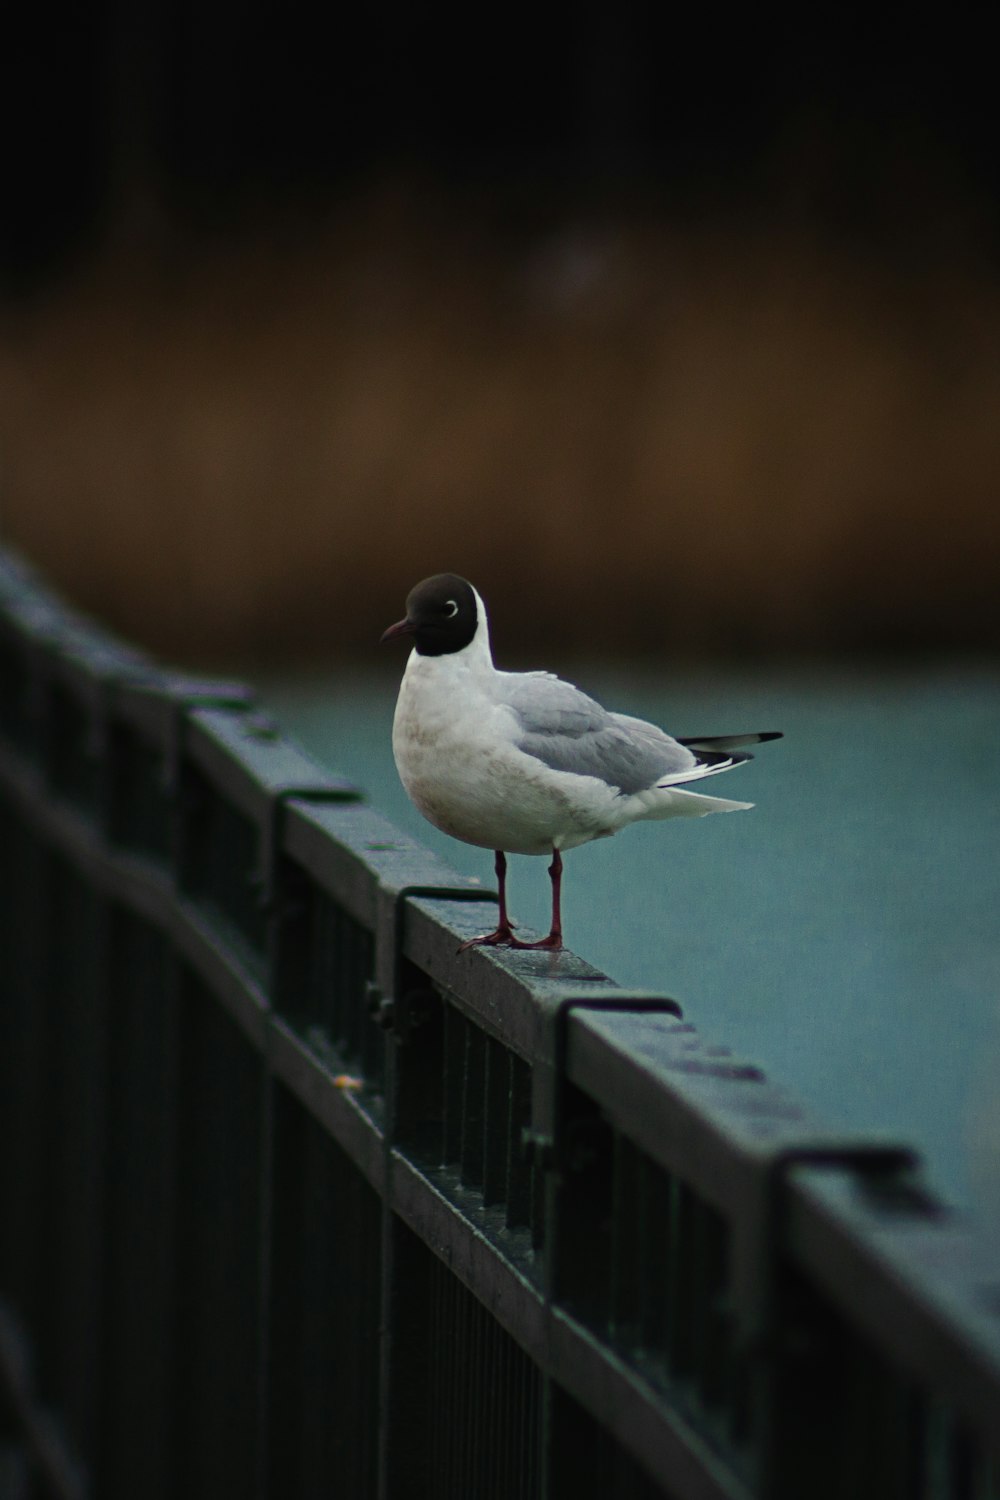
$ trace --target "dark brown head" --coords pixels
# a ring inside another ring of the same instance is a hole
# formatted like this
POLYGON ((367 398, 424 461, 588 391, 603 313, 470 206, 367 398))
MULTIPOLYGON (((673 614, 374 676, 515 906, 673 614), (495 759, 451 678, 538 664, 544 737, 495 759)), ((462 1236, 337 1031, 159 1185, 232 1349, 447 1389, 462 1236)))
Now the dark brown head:
POLYGON ((461 651, 472 642, 480 625, 478 600, 475 590, 466 580, 455 574, 445 573, 427 578, 414 587, 408 596, 406 617, 386 630, 381 638, 382 642, 404 635, 413 635, 416 651, 423 656, 441 656, 461 651))

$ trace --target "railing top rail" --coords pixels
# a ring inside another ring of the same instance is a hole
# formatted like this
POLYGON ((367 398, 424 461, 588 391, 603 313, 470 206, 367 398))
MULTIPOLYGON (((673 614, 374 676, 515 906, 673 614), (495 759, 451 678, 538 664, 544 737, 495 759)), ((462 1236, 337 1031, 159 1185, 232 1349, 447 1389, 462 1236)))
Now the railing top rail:
MULTIPOLYGON (((290 868, 365 933, 373 958, 368 984, 373 1002, 394 996, 406 965, 412 966, 458 1015, 533 1069, 533 1128, 560 1166, 563 1090, 572 1087, 591 1101, 604 1123, 659 1170, 693 1189, 733 1223, 732 1282, 742 1334, 752 1341, 770 1316, 767 1255, 775 1248, 906 1371, 953 1404, 1000 1456, 1000 1249, 986 1245, 919 1186, 916 1156, 904 1143, 828 1129, 752 1062, 705 1043, 667 995, 626 991, 574 953, 459 951, 461 943, 491 922, 494 894, 453 870, 362 802, 358 788, 317 763, 254 709, 252 695, 238 683, 205 681, 162 669, 58 602, 21 563, 0 556, 0 640, 22 698, 0 710, 0 776, 24 792, 33 755, 50 767, 31 794, 43 799, 52 786, 72 810, 74 840, 92 823, 96 857, 119 862, 104 754, 112 729, 127 728, 142 741, 154 769, 132 766, 134 797, 156 858, 171 922, 183 924, 190 906, 176 802, 202 781, 253 835, 225 856, 250 863, 213 871, 205 921, 221 910, 218 952, 254 950, 254 1006, 274 982, 273 898, 290 868), (53 683, 79 706, 81 744, 60 747, 53 683)), ((125 866, 115 865, 117 889, 126 890, 125 866)))
POLYGON ((803 1162, 789 1172, 783 1210, 789 1256, 806 1268, 838 1308, 860 1324, 878 1346, 888 1351, 914 1378, 950 1401, 990 1440, 995 1456, 1000 1460, 1000 1261, 996 1247, 925 1193, 918 1181, 876 1172, 868 1180, 837 1171, 832 1165, 803 1162))

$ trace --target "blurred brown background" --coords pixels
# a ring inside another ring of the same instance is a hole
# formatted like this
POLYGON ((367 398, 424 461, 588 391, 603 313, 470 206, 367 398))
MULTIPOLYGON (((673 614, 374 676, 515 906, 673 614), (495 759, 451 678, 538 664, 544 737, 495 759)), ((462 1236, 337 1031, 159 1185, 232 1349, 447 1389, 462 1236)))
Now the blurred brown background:
POLYGON ((83 605, 155 650, 197 661, 362 660, 416 578, 448 568, 469 574, 489 600, 513 654, 532 643, 646 655, 988 650, 999 645, 1000 311, 997 120, 990 49, 965 26, 903 35, 815 12, 802 30, 750 18, 678 16, 672 8, 506 9, 487 19, 390 5, 319 20, 311 6, 145 3, 23 19, 0 323, 0 538, 22 549, 83 605))

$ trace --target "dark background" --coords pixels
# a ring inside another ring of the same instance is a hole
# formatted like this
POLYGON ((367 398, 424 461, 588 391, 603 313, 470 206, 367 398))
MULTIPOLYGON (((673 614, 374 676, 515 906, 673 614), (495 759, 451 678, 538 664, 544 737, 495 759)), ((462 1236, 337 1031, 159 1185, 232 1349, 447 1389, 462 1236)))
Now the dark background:
POLYGON ((159 648, 193 656, 356 652, 420 573, 457 567, 503 605, 534 589, 539 633, 574 643, 568 605, 597 589, 608 604, 602 641, 612 649, 802 652, 996 648, 999 336, 997 91, 987 23, 815 10, 780 24, 753 11, 614 6, 472 9, 210 3, 22 10, 9 36, 3 265, 0 514, 5 538, 39 559, 78 599, 159 648))
POLYGON ((204 232, 241 231, 287 217, 319 216, 373 178, 415 174, 440 191, 473 199, 501 192, 513 219, 535 224, 582 196, 631 193, 683 222, 720 212, 768 222, 778 215, 799 216, 831 233, 904 257, 958 228, 995 261, 1000 163, 994 57, 987 24, 955 13, 927 20, 819 9, 775 25, 748 8, 510 5, 490 11, 392 5, 323 8, 312 5, 208 2, 24 10, 17 23, 18 51, 11 59, 18 114, 3 254, 8 277, 36 285, 106 234, 133 194, 154 196, 172 224, 204 232))

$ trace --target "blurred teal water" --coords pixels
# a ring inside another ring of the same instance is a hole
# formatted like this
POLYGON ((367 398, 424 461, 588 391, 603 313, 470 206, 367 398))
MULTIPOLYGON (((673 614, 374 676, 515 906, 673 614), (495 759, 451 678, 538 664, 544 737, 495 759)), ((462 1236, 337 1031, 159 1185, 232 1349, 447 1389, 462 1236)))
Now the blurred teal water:
MULTIPOLYGON (((674 996, 705 1037, 750 1057, 833 1124, 858 1126, 902 1139, 922 1150, 933 1185, 955 1204, 970 1205, 1000 1227, 1000 799, 997 794, 1000 674, 990 669, 897 673, 751 676, 718 673, 663 682, 600 671, 566 673, 609 706, 648 717, 679 735, 779 728, 787 735, 708 790, 757 803, 751 813, 634 826, 566 856, 564 920, 568 944, 624 985, 646 987, 674 996)), ((332 677, 264 682, 263 697, 280 722, 326 764, 356 780, 395 823, 444 855, 457 870, 492 884, 492 856, 439 835, 409 804, 396 777, 389 740, 397 680, 332 677)), ((513 914, 524 924, 547 930, 548 888, 544 859, 511 858, 509 882, 513 914)))

